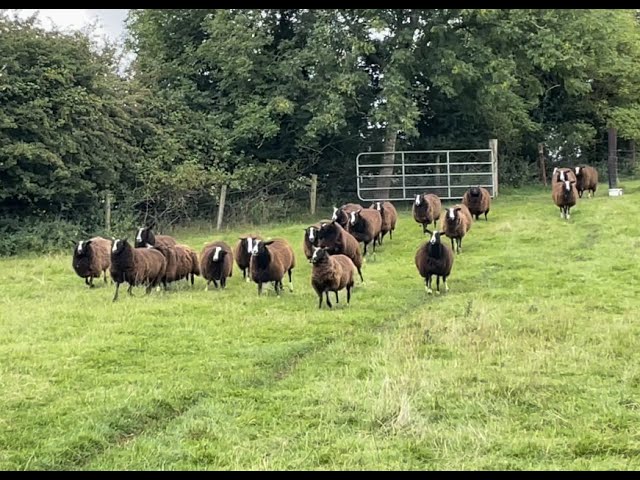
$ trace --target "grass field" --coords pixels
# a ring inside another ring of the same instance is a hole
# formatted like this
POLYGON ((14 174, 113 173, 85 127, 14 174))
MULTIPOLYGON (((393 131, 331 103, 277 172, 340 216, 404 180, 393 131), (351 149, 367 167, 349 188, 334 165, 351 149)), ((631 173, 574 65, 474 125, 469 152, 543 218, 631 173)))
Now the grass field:
MULTIPOLYGON (((237 268, 225 291, 204 291, 204 281, 198 277, 194 289, 183 283, 169 292, 146 295, 141 287, 112 304, 113 285, 89 290, 71 269, 71 254, 0 259, 0 470, 244 469, 301 470, 633 469, 640 469, 640 320, 637 315, 640 304, 640 181, 625 181, 625 196, 610 199, 603 183, 595 199, 581 199, 568 221, 562 220, 547 189, 508 190, 495 200, 488 221, 475 221, 453 266, 449 294, 428 296, 414 264, 414 252, 425 239, 408 211, 403 211, 395 234, 364 267, 365 286, 357 281, 350 304, 319 310, 310 283, 311 268, 302 255, 303 223, 250 228, 267 236, 283 236, 293 244, 297 259, 293 294, 286 289, 279 299, 271 288, 258 299, 256 284, 245 284, 237 268)), ((219 238, 232 243, 249 228, 222 232, 178 232, 177 239, 200 250, 204 242, 219 238)))

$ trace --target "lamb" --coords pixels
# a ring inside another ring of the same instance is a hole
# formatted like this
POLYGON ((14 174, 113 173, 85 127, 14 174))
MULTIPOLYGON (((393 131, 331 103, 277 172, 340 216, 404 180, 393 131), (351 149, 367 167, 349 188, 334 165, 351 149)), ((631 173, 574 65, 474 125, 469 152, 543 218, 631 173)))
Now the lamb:
POLYGON ((412 209, 413 218, 416 222, 422 224, 423 228, 423 233, 427 233, 427 226, 432 222, 436 226, 440 216, 442 207, 440 198, 434 194, 424 194, 416 196, 412 209))
POLYGON ((350 304, 351 290, 354 284, 354 272, 355 266, 349 257, 341 254, 334 255, 330 255, 325 248, 314 247, 314 251, 311 259, 312 265, 312 277, 311 282, 314 289, 319 297, 319 303, 318 308, 321 309, 323 298, 323 292, 326 296, 326 302, 328 307, 333 308, 328 295, 331 290, 335 293, 336 303, 339 303, 338 291, 346 288, 347 292, 347 304, 350 304))
POLYGON ((454 256, 452 250, 446 245, 441 242, 442 232, 435 230, 434 232, 427 231, 431 236, 430 240, 424 243, 417 251, 415 257, 415 263, 419 273, 425 280, 425 289, 428 294, 432 294, 432 276, 436 274, 437 280, 437 292, 440 293, 440 279, 442 276, 445 291, 449 290, 447 283, 447 278, 451 272, 454 260, 454 256))
POLYGON ((72 265, 75 272, 78 276, 85 279, 85 284, 94 289, 93 278, 98 278, 103 274, 105 283, 107 283, 107 272, 110 266, 111 240, 97 236, 85 241, 79 241, 76 245, 74 242, 74 247, 72 265))
POLYGON ((185 245, 178 244, 173 246, 167 246, 163 245, 155 247, 166 257, 166 265, 165 274, 162 280, 163 285, 166 289, 168 283, 184 279, 191 280, 191 285, 194 285, 194 276, 200 274, 200 269, 196 251, 185 245))
POLYGON ((114 303, 118 297, 120 283, 129 282, 128 294, 132 295, 132 286, 146 284, 146 294, 149 294, 152 288, 160 283, 164 277, 167 265, 166 258, 159 250, 154 247, 140 248, 133 248, 128 242, 127 238, 122 239, 115 239, 111 251, 111 259, 110 272, 112 279, 116 284, 115 294, 113 299, 114 303))
POLYGON ((210 282, 213 281, 215 288, 218 289, 218 280, 222 289, 226 288, 226 279, 232 276, 233 270, 233 254, 231 249, 228 244, 222 241, 215 241, 205 245, 201 253, 201 258, 200 269, 202 276, 208 281, 204 290, 208 290, 210 282))
POLYGON ((552 198, 554 202, 560 209, 561 218, 570 219, 570 208, 576 204, 578 196, 576 186, 576 181, 565 180, 564 182, 560 183, 559 182, 552 184, 552 198))
POLYGON ((467 190, 463 196, 462 202, 469 210, 472 215, 478 220, 480 215, 483 213, 487 222, 487 214, 489 213, 491 204, 491 196, 488 190, 482 187, 476 186, 467 190))
POLYGON ((456 252, 460 254, 462 249, 461 247, 462 239, 470 229, 473 220, 469 209, 463 204, 457 204, 452 207, 446 209, 446 213, 441 222, 441 231, 451 239, 451 248, 454 249, 454 239, 456 243, 456 252))
POLYGON ((311 259, 313 252, 313 248, 318 245, 318 233, 322 225, 332 222, 325 219, 304 229, 303 251, 307 259, 311 259))
POLYGON ((369 208, 375 209, 380 212, 382 221, 381 232, 379 239, 379 245, 381 245, 384 237, 389 232, 389 238, 392 239, 392 233, 395 229, 397 221, 397 211, 392 203, 387 201, 382 202, 378 201, 373 203, 369 208))
POLYGON ((283 239, 274 239, 267 241, 257 240, 253 246, 252 254, 250 264, 250 272, 252 280, 258 284, 258 294, 261 295, 263 283, 270 282, 274 282, 275 292, 279 296, 283 288, 282 282, 285 272, 288 272, 289 280, 289 289, 293 292, 292 274, 292 270, 295 266, 295 258, 293 250, 287 241, 283 239))
POLYGON ((332 221, 322 225, 318 235, 318 247, 327 249, 328 253, 332 255, 343 254, 350 258, 357 270, 362 282, 364 282, 361 270, 363 262, 363 260, 358 241, 336 221, 332 221))
POLYGON ((375 254, 375 241, 380 238, 382 223, 381 213, 376 210, 370 209, 361 209, 350 212, 350 218, 348 226, 348 232, 352 234, 358 242, 364 242, 364 249, 363 258, 367 253, 367 246, 373 242, 373 251, 375 254))
POLYGON ((592 193, 595 196, 598 183, 598 171, 593 167, 586 165, 583 165, 575 167, 576 183, 576 187, 579 197, 582 198, 583 192, 588 189, 588 198, 590 198, 592 193))
POLYGON ((147 247, 147 245, 156 246, 174 246, 177 242, 173 237, 166 235, 155 235, 152 229, 155 228, 155 222, 152 222, 151 224, 145 227, 140 227, 137 233, 134 245, 137 248, 147 247))
POLYGON ((250 278, 247 274, 249 269, 251 256, 255 242, 262 239, 261 235, 251 234, 240 236, 238 242, 235 247, 233 253, 236 263, 243 274, 243 278, 248 282, 250 282, 250 278))

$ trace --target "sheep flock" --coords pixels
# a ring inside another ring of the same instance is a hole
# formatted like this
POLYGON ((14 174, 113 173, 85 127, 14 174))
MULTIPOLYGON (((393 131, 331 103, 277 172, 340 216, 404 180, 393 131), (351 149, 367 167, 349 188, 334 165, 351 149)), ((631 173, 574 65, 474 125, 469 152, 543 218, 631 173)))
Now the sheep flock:
MULTIPOLYGON (((256 284, 258 295, 262 295, 264 285, 271 285, 278 297, 283 291, 283 280, 287 278, 289 289, 292 293, 297 259, 289 242, 282 238, 266 238, 254 232, 241 236, 233 247, 220 240, 208 242, 199 252, 169 236, 154 233, 154 223, 136 229, 133 245, 126 237, 109 239, 97 236, 74 243, 72 263, 74 271, 90 288, 94 288, 93 279, 103 276, 106 284, 108 271, 115 288, 113 301, 117 301, 120 284, 127 283, 130 296, 133 286, 145 286, 147 295, 154 289, 167 289, 169 284, 185 280, 194 286, 194 276, 202 276, 206 283, 205 291, 213 281, 215 289, 226 289, 228 278, 232 276, 235 263, 244 280, 256 284)), ((339 304, 339 292, 346 290, 346 304, 350 303, 354 286, 366 283, 361 270, 368 257, 375 261, 376 246, 382 245, 383 239, 388 234, 387 242, 392 244, 398 216, 395 206, 389 201, 376 201, 366 207, 356 203, 347 203, 339 207, 334 206, 331 218, 322 219, 304 229, 302 244, 305 260, 311 264, 311 285, 318 297, 318 308, 322 308, 323 301, 331 309, 330 292, 339 304)), ((473 223, 483 215, 485 222, 491 209, 491 195, 484 187, 474 186, 467 190, 459 203, 444 208, 440 198, 432 193, 417 194, 412 204, 412 217, 428 237, 417 248, 414 259, 418 276, 424 280, 426 293, 433 294, 432 279, 436 277, 436 291, 440 294, 440 281, 445 292, 449 290, 447 280, 452 272, 455 258, 462 253, 462 241, 469 233, 473 223), (451 247, 443 240, 448 237, 451 247)), ((555 168, 552 175, 551 191, 554 204, 560 209, 561 218, 569 220, 571 209, 586 190, 589 198, 596 193, 598 172, 585 164, 573 168, 555 168)))

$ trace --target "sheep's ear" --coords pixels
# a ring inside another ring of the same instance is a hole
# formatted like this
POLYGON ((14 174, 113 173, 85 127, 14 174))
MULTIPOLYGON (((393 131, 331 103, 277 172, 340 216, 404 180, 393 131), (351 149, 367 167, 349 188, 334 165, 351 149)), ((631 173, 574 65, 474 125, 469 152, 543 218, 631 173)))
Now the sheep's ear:
POLYGON ((88 240, 85 242, 85 246, 88 245, 89 245, 94 241, 92 240, 88 240))
POLYGON ((425 233, 429 233, 427 234, 431 235, 434 233, 428 229, 425 229, 425 233))
POLYGON ((457 207, 453 210, 456 211, 460 211, 461 209, 461 207, 457 207))
POLYGON ((69 240, 70 243, 75 247, 77 244, 77 242, 73 240, 69 240))
POLYGON ((264 246, 265 245, 266 246, 270 245, 275 241, 273 240, 270 240, 262 242, 264 246))

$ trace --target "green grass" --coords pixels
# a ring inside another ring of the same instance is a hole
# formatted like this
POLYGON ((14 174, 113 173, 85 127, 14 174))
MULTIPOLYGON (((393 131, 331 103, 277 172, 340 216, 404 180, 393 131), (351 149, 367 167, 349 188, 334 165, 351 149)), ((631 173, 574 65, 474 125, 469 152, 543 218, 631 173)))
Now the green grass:
POLYGON ((113 285, 89 290, 72 271, 70 254, 0 259, 0 470, 285 469, 311 470, 628 469, 640 469, 640 361, 638 312, 640 287, 639 181, 627 181, 623 198, 609 198, 604 184, 594 199, 581 199, 569 221, 562 220, 547 189, 508 190, 495 200, 488 221, 475 221, 453 266, 449 294, 428 296, 413 262, 415 251, 425 239, 407 211, 402 211, 396 233, 363 268, 366 285, 357 282, 349 308, 342 302, 332 310, 318 310, 301 244, 305 224, 275 225, 223 232, 187 231, 176 234, 179 240, 199 250, 206 241, 220 238, 231 243, 246 229, 289 239, 299 262, 294 272, 295 291, 277 298, 271 288, 259 299, 255 284, 245 284, 236 269, 225 291, 204 291, 204 280, 198 278, 194 289, 183 283, 167 292, 144 295, 142 287, 112 303, 113 285))

